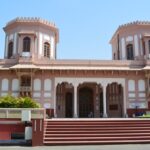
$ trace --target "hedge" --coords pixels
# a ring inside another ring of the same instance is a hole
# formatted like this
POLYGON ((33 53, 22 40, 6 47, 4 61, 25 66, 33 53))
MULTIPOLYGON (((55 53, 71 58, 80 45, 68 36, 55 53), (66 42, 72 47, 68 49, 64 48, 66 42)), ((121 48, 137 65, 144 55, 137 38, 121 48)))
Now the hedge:
POLYGON ((39 104, 29 97, 21 97, 17 98, 9 95, 2 97, 0 97, 0 108, 40 108, 40 104, 39 104))

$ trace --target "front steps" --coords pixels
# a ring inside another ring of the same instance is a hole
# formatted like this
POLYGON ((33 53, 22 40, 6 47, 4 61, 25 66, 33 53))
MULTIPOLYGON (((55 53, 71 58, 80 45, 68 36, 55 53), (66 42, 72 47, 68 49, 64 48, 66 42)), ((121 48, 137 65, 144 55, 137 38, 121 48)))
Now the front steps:
POLYGON ((43 141, 44 145, 60 145, 87 144, 111 144, 132 143, 150 143, 150 120, 148 119, 67 119, 52 119, 50 120, 45 120, 44 137, 43 141))

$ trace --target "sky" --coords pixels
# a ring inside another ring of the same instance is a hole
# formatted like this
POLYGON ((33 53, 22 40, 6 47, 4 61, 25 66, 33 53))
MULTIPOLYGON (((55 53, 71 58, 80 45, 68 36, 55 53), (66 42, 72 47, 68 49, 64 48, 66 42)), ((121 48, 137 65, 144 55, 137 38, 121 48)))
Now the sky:
POLYGON ((59 29, 59 42, 57 48, 57 59, 99 59, 104 60, 111 59, 111 46, 109 42, 112 36, 117 29, 119 25, 130 22, 138 20, 143 21, 150 21, 150 0, 0 0, 0 58, 3 58, 4 54, 5 32, 4 34, 3 28, 9 21, 17 17, 38 17, 54 22, 59 29))

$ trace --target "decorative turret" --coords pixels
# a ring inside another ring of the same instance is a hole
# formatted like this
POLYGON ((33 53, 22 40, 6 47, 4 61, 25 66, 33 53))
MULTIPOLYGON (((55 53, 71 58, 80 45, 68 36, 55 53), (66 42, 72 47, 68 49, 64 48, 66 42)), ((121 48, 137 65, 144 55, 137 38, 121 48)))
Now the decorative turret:
POLYGON ((31 60, 38 59, 43 59, 41 58, 48 59, 56 59, 56 50, 57 44, 59 40, 59 35, 58 30, 54 23, 52 23, 40 18, 36 18, 22 17, 21 18, 17 18, 7 23, 5 27, 4 28, 5 34, 6 32, 5 45, 5 52, 4 57, 10 59, 15 59, 19 57, 29 58, 29 57, 33 59, 31 60))
POLYGON ((150 22, 148 21, 136 21, 134 22, 133 22, 119 26, 117 30, 113 36, 110 42, 112 46, 112 58, 115 60, 120 60, 118 59, 125 60, 137 60, 146 59, 150 59, 150 22))

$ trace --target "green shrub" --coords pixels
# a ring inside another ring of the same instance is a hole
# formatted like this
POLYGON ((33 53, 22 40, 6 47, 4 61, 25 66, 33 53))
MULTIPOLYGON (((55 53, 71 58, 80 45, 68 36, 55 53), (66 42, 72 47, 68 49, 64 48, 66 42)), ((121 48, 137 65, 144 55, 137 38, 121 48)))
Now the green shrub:
POLYGON ((141 118, 150 118, 150 114, 145 114, 142 116, 139 117, 141 118))
POLYGON ((0 108, 38 108, 41 106, 37 103, 32 99, 28 97, 21 97, 17 98, 9 95, 2 97, 0 97, 0 108))
POLYGON ((40 106, 40 105, 30 98, 28 97, 21 97, 23 98, 19 98, 18 103, 18 108, 39 108, 40 106))
POLYGON ((13 97, 9 95, 7 96, 1 97, 0 100, 0 107, 3 108, 17 108, 17 102, 16 98, 13 97))

